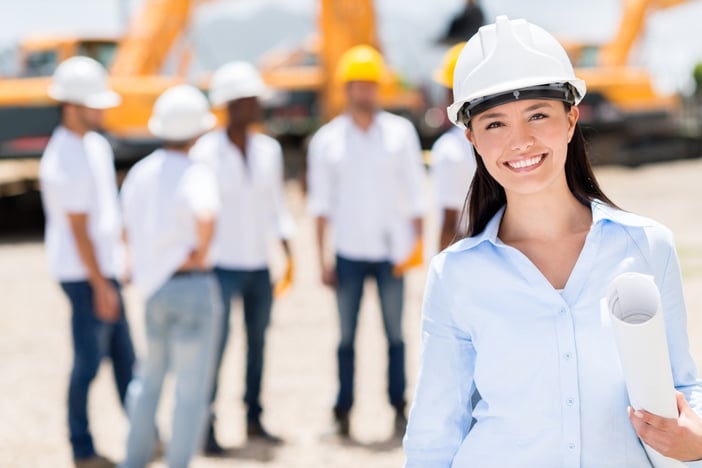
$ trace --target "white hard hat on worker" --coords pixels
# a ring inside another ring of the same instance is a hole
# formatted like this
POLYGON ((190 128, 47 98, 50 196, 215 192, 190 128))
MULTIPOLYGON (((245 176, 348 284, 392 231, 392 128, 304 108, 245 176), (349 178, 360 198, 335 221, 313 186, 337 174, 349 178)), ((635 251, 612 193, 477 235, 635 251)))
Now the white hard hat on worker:
POLYGON ((49 96, 58 101, 83 106, 94 109, 103 109, 115 107, 121 103, 121 97, 109 87, 107 73, 104 67, 98 62, 91 58, 82 56, 76 56, 63 61, 55 70, 48 91, 49 96))
POLYGON ((225 64, 215 71, 212 77, 209 95, 210 101, 213 107, 220 107, 231 101, 252 97, 262 98, 266 97, 270 94, 270 90, 265 84, 256 68, 251 64, 247 62, 238 61, 225 64))
POLYGON ((505 16, 499 16, 494 24, 484 26, 467 42, 458 59, 453 78, 454 102, 447 108, 449 120, 458 126, 466 129, 472 116, 489 108, 508 102, 526 99, 546 99, 559 100, 577 105, 587 92, 584 81, 576 77, 571 63, 562 45, 547 31, 522 19, 510 20, 505 16))
POLYGON ((214 127, 217 118, 210 112, 207 100, 202 92, 192 85, 183 84, 171 87, 159 96, 154 105, 153 112, 148 124, 149 130, 157 137, 165 141, 182 142, 196 138, 214 127))

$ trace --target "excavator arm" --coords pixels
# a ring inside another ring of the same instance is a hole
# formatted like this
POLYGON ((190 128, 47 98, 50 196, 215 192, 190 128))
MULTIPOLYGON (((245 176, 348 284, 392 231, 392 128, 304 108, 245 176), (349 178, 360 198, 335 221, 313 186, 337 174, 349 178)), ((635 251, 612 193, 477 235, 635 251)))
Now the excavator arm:
POLYGON ((142 9, 130 24, 116 54, 110 71, 112 76, 135 76, 158 75, 168 54, 189 23, 190 16, 198 0, 146 0, 142 9))

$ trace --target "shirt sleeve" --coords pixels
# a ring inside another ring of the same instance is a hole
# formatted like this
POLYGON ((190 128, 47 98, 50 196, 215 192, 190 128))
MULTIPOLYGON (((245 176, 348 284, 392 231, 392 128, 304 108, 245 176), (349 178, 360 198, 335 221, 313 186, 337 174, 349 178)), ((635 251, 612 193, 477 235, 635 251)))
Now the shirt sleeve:
POLYGON ((434 148, 432 171, 438 206, 442 209, 462 210, 475 170, 474 156, 470 147, 471 155, 460 154, 460 151, 466 148, 452 147, 447 142, 434 148))
POLYGON ((404 442, 406 458, 405 468, 448 468, 467 433, 472 419, 471 395, 474 389, 473 377, 476 352, 469 337, 455 326, 451 318, 451 281, 443 273, 445 255, 439 255, 432 260, 424 296, 423 309, 420 366, 417 385, 404 442))
POLYGON ((120 205, 122 216, 125 221, 125 226, 129 224, 128 221, 132 208, 132 201, 134 197, 133 180, 134 175, 130 170, 126 176, 123 182, 119 193, 120 197, 120 205))
POLYGON ((217 180, 210 167, 203 163, 194 163, 188 170, 185 181, 185 189, 186 199, 189 206, 195 214, 218 214, 220 206, 218 192, 217 180))
POLYGON ((70 164, 66 164, 62 168, 63 173, 61 177, 56 178, 55 187, 59 194, 61 205, 66 213, 86 213, 89 209, 92 197, 91 188, 92 175, 86 159, 81 155, 83 157, 75 157, 70 159, 70 164))
POLYGON ((295 225, 287 205, 285 195, 283 165, 284 167, 282 149, 278 147, 276 159, 276 169, 274 190, 275 216, 275 224, 278 234, 281 239, 288 240, 293 237, 295 230, 295 225))
MULTIPOLYGON (((661 301, 666 327, 666 334, 675 388, 683 394, 693 410, 702 418, 702 384, 699 379, 696 365, 690 351, 687 330, 687 317, 679 261, 675 248, 672 234, 666 229, 659 239, 653 238, 654 260, 658 257, 662 257, 662 261, 659 265, 663 265, 662 272, 659 282, 661 301)), ((684 466, 702 468, 702 460, 693 462, 686 462, 684 466)))
POLYGON ((318 134, 313 137, 309 147, 307 161, 308 209, 313 216, 320 217, 328 217, 331 211, 332 203, 331 199, 332 195, 332 174, 326 160, 324 140, 323 135, 318 134))
POLYGON ((405 150, 406 158, 402 165, 405 190, 405 198, 408 202, 409 214, 412 218, 423 216, 426 208, 423 186, 423 180, 425 173, 421 147, 417 133, 413 126, 408 121, 408 131, 406 137, 406 146, 405 150))
POLYGON ((677 254, 674 247, 672 235, 667 229, 662 233, 655 233, 662 239, 654 239, 654 261, 663 267, 659 282, 661 301, 666 327, 666 335, 669 351, 674 382, 676 389, 683 393, 695 412, 702 416, 702 387, 698 375, 698 371, 690 350, 687 332, 687 316, 682 285, 682 278, 677 254), (661 258, 661 263, 657 261, 656 257, 661 258))

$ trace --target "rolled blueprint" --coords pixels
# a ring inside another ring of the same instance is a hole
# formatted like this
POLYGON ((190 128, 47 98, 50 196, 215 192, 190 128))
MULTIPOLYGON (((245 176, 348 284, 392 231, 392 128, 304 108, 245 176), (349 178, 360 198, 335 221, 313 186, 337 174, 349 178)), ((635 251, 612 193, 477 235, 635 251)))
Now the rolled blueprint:
MULTIPOLYGON (((616 277, 610 284, 606 299, 606 304, 608 309, 624 375, 630 403, 633 409, 641 409, 666 418, 678 418, 678 413, 673 380, 659 291, 651 276, 636 273, 626 273, 616 277)), ((681 462, 664 456, 644 444, 647 455, 655 468, 673 468, 686 466, 681 462)))

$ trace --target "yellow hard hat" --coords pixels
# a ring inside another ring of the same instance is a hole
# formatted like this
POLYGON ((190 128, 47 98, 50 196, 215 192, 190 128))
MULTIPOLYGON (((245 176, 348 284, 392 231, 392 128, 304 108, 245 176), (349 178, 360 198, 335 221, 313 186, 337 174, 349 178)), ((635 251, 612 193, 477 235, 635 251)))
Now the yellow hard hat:
POLYGON ((440 67, 433 72, 433 80, 445 87, 449 88, 453 88, 453 76, 458 58, 466 43, 464 42, 460 42, 449 49, 444 55, 440 67))
POLYGON ((384 61, 382 55, 374 48, 368 45, 357 45, 345 52, 340 59, 337 66, 336 75, 338 81, 345 83, 352 81, 361 81, 380 82, 384 73, 384 61))

